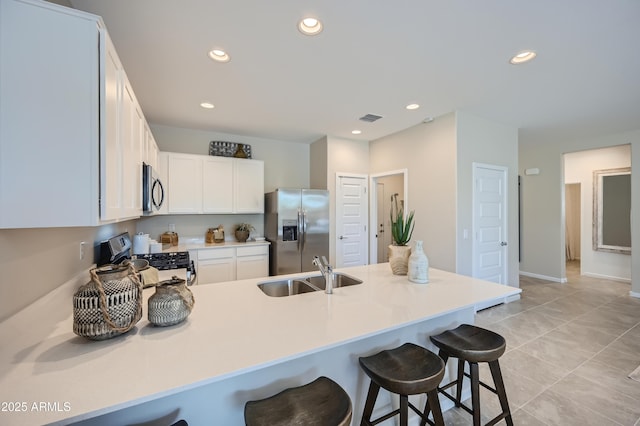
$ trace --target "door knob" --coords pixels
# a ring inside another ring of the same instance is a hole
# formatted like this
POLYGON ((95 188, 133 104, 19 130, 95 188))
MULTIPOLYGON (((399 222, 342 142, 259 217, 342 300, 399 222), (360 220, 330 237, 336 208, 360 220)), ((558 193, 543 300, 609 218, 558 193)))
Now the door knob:
POLYGON ((509 244, 505 241, 503 241, 499 244, 502 246, 506 246, 509 244))
POLYGON ((339 238, 340 240, 345 239, 347 238, 341 235, 339 238))

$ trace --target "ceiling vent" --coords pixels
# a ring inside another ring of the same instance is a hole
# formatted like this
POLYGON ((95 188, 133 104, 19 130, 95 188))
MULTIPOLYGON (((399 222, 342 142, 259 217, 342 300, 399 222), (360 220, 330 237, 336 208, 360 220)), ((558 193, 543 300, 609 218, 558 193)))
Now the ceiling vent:
POLYGON ((367 114, 364 116, 359 118, 359 120, 367 122, 374 122, 382 118, 382 116, 380 116, 372 114, 367 114))

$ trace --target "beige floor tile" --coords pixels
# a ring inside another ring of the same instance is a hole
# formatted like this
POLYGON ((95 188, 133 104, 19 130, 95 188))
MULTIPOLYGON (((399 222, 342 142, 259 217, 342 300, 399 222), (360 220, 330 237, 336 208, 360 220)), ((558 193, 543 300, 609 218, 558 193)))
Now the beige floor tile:
POLYGON ((620 424, 610 419, 603 416, 597 412, 583 406, 572 399, 570 395, 565 396, 549 390, 543 393, 522 408, 529 414, 534 416, 541 421, 548 425, 559 426, 595 426, 616 425, 620 424))
POLYGON ((519 409, 512 414, 514 425, 521 426, 545 426, 546 424, 534 416, 522 409, 519 409))
POLYGON ((572 323, 563 324, 551 332, 547 334, 547 337, 556 338, 567 343, 572 344, 581 349, 595 354, 603 349, 614 341, 618 337, 614 334, 608 333, 595 328, 571 322, 572 323))
POLYGON ((520 349, 539 359, 565 369, 568 372, 582 364, 595 354, 592 352, 583 350, 571 343, 565 341, 557 335, 546 335, 536 339, 522 346, 520 349))
POLYGON ((619 351, 609 346, 592 358, 593 361, 596 361, 627 373, 627 374, 631 372, 640 365, 640 353, 631 353, 619 351))
POLYGON ((562 395, 569 396, 573 401, 590 408, 595 409, 604 416, 624 425, 632 425, 640 416, 640 405, 637 399, 613 390, 605 390, 598 384, 575 374, 569 374, 568 376, 552 386, 551 390, 562 395))
POLYGON ((610 345, 610 348, 616 350, 620 352, 625 352, 632 355, 636 355, 640 354, 640 340, 636 335, 625 334, 620 337, 610 345))
POLYGON ((602 387, 625 394, 640 401, 640 383, 628 378, 629 373, 618 369, 610 365, 602 363, 598 361, 590 360, 582 365, 574 371, 574 373, 595 383, 602 387))
POLYGON ((500 359, 501 368, 505 375, 514 373, 535 381, 545 387, 549 387, 566 375, 570 371, 556 365, 539 359, 520 349, 515 349, 504 354, 500 359))

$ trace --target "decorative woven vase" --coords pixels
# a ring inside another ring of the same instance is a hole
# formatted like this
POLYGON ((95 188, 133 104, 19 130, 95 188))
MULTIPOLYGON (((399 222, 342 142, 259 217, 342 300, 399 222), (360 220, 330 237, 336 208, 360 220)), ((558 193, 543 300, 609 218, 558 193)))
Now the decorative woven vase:
POLYGON ((156 287, 156 292, 148 299, 148 321, 157 326, 168 326, 177 324, 183 321, 188 317, 192 310, 195 302, 192 292, 186 285, 186 281, 175 276, 172 279, 160 282, 156 287))
POLYGON ((118 265, 108 265, 90 270, 91 281, 78 289, 73 298, 73 309, 74 315, 73 329, 74 333, 92 340, 104 340, 124 333, 132 329, 142 316, 142 285, 133 263, 118 265))
POLYGON ((411 253, 411 246, 403 246, 389 245, 388 253, 389 261, 392 271, 394 275, 407 275, 408 271, 408 260, 411 253))

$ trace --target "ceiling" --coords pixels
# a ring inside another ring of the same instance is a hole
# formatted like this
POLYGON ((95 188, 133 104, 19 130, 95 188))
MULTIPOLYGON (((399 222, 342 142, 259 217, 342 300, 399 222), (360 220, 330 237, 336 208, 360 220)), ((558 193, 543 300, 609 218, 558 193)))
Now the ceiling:
POLYGON ((324 135, 357 140, 374 140, 458 109, 503 124, 521 129, 521 135, 544 137, 582 137, 640 129, 640 1, 636 0, 403 0, 399 1, 365 0, 277 0, 69 0, 74 7, 102 16, 149 123, 310 144, 324 135), (321 19, 325 29, 315 37, 306 36, 297 31, 298 20, 309 15, 321 19), (537 57, 526 65, 510 65, 509 59, 524 48, 536 51, 537 57), (228 63, 215 63, 207 55, 212 48, 224 49, 232 57, 228 63), (358 120, 367 113, 384 117, 372 124, 358 120), (205 100, 216 106, 208 111, 198 105, 205 100), (411 111, 404 109, 410 103, 420 104, 421 108, 411 111), (362 135, 352 135, 354 129, 362 130, 362 135))

